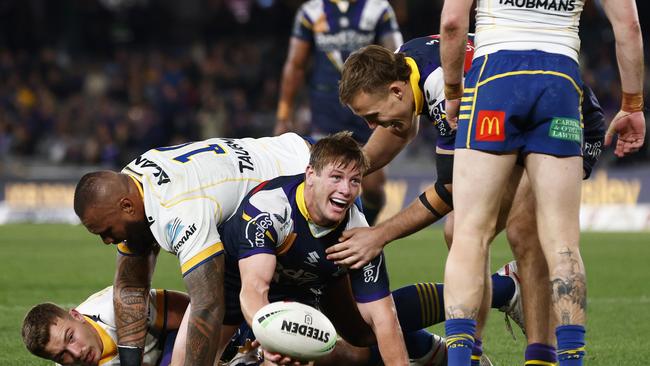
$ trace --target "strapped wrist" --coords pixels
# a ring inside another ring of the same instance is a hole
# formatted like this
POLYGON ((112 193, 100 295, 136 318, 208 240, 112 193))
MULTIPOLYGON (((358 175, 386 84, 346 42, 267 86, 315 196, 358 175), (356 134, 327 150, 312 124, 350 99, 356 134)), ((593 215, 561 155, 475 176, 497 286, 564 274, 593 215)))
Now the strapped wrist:
POLYGON ((118 345, 118 352, 121 366, 141 366, 143 357, 143 348, 131 346, 126 346, 118 345))
POLYGON ((444 92, 445 98, 446 100, 461 99, 463 94, 463 85, 462 83, 450 84, 445 83, 444 88, 444 92))
POLYGON ((644 106, 643 93, 627 93, 623 92, 622 97, 621 110, 626 112, 630 112, 630 113, 642 111, 644 106))

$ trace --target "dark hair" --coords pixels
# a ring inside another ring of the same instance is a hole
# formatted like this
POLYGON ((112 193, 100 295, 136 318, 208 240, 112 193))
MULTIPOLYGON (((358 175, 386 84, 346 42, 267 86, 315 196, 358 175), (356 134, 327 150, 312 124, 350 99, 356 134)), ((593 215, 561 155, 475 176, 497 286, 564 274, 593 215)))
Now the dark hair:
POLYGON ((68 312, 57 305, 52 303, 43 303, 35 306, 28 312, 24 319, 22 329, 22 339, 28 351, 37 356, 43 358, 48 358, 52 357, 46 353, 45 348, 50 339, 50 327, 56 323, 58 319, 63 319, 69 316, 68 312))
POLYGON ((74 210, 78 217, 82 218, 86 210, 90 207, 110 197, 112 192, 120 192, 121 190, 128 191, 128 180, 125 181, 126 176, 117 173, 112 171, 96 171, 84 175, 77 184, 74 195, 74 210))
POLYGON ((386 86, 395 81, 406 81, 410 78, 411 71, 403 53, 394 53, 384 47, 376 45, 369 45, 354 52, 348 57, 343 66, 341 78, 339 85, 339 98, 342 104, 350 104, 354 96, 361 92, 370 93, 388 93, 386 86))
POLYGON ((369 167, 369 162, 359 143, 352 137, 352 132, 348 131, 342 131, 326 137, 320 140, 312 146, 310 160, 309 164, 319 175, 323 168, 329 164, 336 164, 346 167, 350 164, 360 169, 362 175, 369 167))

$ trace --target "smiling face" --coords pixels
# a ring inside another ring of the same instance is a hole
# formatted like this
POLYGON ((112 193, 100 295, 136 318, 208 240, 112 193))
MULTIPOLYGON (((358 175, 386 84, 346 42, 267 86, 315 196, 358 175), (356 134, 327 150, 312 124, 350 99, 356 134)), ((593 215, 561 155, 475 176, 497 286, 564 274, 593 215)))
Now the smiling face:
POLYGON ((97 331, 85 319, 80 313, 75 310, 70 310, 69 315, 64 318, 57 318, 56 322, 50 326, 49 332, 50 336, 49 340, 44 349, 50 359, 62 365, 72 365, 93 366, 98 365, 102 355, 103 349, 103 345, 97 331))
POLYGON ((336 225, 344 219, 348 209, 350 208, 360 193, 361 187, 362 173, 358 166, 351 163, 342 165, 339 161, 325 165, 318 173, 311 165, 307 167, 305 182, 305 198, 307 209, 313 222, 320 226, 328 227, 336 225))
POLYGON ((377 92, 375 93, 368 93, 361 91, 355 94, 348 106, 355 114, 363 118, 372 130, 379 126, 393 130, 399 134, 409 130, 414 122, 415 114, 415 106, 413 94, 409 83, 404 81, 397 81, 392 83, 388 87, 388 93, 377 92))

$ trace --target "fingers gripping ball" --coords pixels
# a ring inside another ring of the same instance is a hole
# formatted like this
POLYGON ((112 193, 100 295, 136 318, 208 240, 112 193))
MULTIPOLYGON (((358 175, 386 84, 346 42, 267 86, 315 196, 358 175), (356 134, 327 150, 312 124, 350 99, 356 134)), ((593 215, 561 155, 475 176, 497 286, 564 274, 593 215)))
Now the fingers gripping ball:
POLYGON ((252 327, 256 338, 266 350, 288 356, 296 360, 305 361, 311 361, 328 354, 334 349, 337 336, 335 328, 329 319, 315 308, 296 302, 277 302, 266 305, 254 315, 252 327))

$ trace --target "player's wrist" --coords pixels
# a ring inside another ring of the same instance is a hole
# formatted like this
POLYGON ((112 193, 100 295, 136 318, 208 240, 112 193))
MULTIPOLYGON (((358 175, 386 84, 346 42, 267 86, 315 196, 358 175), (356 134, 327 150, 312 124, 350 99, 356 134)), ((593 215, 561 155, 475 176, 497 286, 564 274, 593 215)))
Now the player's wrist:
POLYGON ((287 101, 280 101, 278 105, 278 108, 276 114, 276 118, 278 121, 285 122, 289 120, 291 114, 292 108, 287 101))
POLYGON ((622 94, 621 111, 632 113, 636 112, 643 111, 644 105, 643 94, 642 92, 638 93, 629 93, 623 92, 622 94))
POLYGON ((444 88, 444 93, 446 100, 448 100, 461 99, 463 94, 463 85, 462 83, 458 83, 452 84, 445 83, 444 88))
POLYGON ((120 364, 123 366, 141 366, 143 357, 143 348, 131 346, 118 345, 118 352, 120 360, 120 364))

